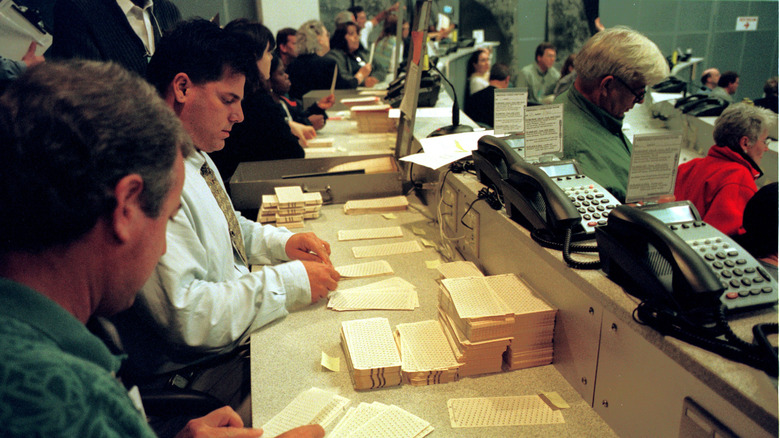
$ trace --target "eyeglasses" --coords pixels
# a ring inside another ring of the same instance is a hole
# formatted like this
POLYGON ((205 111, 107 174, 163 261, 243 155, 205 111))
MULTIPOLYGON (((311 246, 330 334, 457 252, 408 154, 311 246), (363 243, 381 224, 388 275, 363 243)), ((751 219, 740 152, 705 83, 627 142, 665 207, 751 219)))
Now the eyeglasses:
POLYGON ((635 97, 634 102, 636 104, 640 103, 645 97, 646 93, 646 89, 644 86, 641 91, 637 93, 634 89, 633 89, 624 81, 617 76, 613 76, 614 80, 615 79, 628 89, 634 96, 635 97))

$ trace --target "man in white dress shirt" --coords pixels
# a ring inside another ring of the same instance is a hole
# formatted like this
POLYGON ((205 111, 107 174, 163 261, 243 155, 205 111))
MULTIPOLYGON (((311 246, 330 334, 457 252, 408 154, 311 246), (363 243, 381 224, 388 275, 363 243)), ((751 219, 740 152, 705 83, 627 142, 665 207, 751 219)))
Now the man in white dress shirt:
POLYGON ((192 139, 197 150, 185 160, 185 183, 181 197, 182 207, 167 228, 167 250, 130 310, 117 316, 114 320, 130 358, 127 375, 143 386, 163 386, 170 377, 170 384, 206 391, 239 409, 249 390, 248 361, 236 358, 236 365, 222 375, 212 374, 221 367, 200 368, 191 366, 236 350, 252 332, 300 307, 316 302, 336 288, 339 275, 329 261, 330 246, 312 233, 293 234, 284 228, 264 226, 243 217, 233 209, 226 197, 221 177, 207 154, 223 147, 233 125, 244 120, 241 106, 245 82, 256 80, 258 69, 253 55, 237 37, 204 20, 195 20, 181 24, 159 42, 155 55, 150 62, 147 77, 178 116, 192 139), (232 387, 225 378, 238 377, 238 384, 232 387), (250 273, 249 264, 263 266, 250 273))

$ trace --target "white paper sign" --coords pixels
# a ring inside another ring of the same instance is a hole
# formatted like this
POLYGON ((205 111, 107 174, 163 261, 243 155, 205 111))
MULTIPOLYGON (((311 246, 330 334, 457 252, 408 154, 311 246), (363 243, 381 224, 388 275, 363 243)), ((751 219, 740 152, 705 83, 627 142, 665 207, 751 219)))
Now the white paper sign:
POLYGON ((678 132, 671 133, 651 134, 637 134, 634 138, 626 197, 626 203, 655 201, 667 195, 673 195, 682 141, 682 134, 678 132))
POLYGON ((757 31, 758 16, 744 16, 742 17, 737 17, 736 26, 736 31, 757 31))
POLYGON ((525 159, 539 157, 546 154, 557 154, 559 157, 563 151, 563 130, 562 126, 563 116, 563 104, 555 104, 553 105, 545 105, 525 107, 525 159))
POLYGON ((494 90, 494 128, 496 135, 499 135, 524 132, 524 110, 527 105, 528 93, 526 88, 513 88, 497 89, 494 90))

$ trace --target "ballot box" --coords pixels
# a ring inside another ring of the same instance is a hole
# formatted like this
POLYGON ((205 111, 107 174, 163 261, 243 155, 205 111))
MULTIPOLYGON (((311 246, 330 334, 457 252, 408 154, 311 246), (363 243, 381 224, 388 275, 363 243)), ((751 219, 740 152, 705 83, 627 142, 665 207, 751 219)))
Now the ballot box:
POLYGON ((273 194, 276 186, 300 186, 304 192, 320 192, 324 203, 343 203, 350 200, 402 195, 402 177, 400 168, 392 155, 383 154, 374 155, 347 156, 281 160, 241 163, 229 182, 234 207, 239 210, 247 210, 260 208, 262 195, 273 194))

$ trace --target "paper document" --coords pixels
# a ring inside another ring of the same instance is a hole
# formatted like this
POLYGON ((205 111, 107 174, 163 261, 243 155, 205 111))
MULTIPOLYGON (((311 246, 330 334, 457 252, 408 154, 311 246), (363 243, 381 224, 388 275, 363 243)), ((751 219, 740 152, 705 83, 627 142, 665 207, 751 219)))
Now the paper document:
POLYGON ((495 135, 499 135, 524 132, 524 112, 527 106, 528 95, 527 88, 516 88, 494 89, 494 127, 495 135))
POLYGON ((330 94, 334 94, 337 80, 338 70, 338 65, 335 65, 330 90, 330 94))
POLYGON ((676 132, 674 133, 648 134, 637 134, 634 138, 626 197, 626 203, 655 201, 665 196, 673 194, 682 142, 682 133, 676 132))
POLYGON ((368 277, 391 274, 393 273, 393 269, 387 261, 383 260, 369 262, 335 267, 336 271, 343 277, 352 278, 368 277))
POLYGON ((562 155, 563 149, 563 104, 554 104, 552 105, 545 105, 526 107, 525 112, 525 158, 539 157, 548 154, 562 155))

